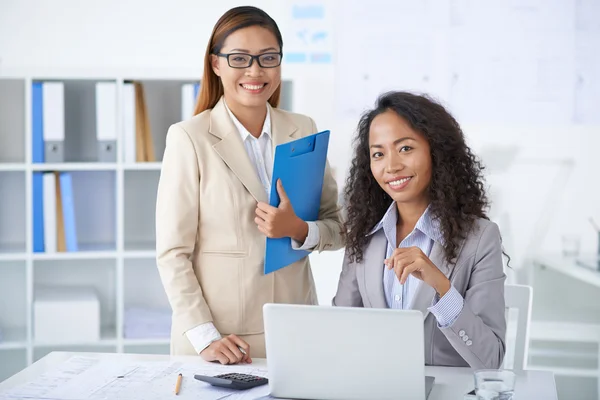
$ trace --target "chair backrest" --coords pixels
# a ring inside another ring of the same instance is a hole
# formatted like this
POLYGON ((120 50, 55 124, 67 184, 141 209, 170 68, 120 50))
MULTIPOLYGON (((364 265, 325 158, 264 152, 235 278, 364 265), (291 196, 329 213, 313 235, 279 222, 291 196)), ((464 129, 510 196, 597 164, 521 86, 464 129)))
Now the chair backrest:
POLYGON ((529 341, 532 301, 532 287, 527 285, 507 284, 505 287, 505 306, 507 310, 507 321, 509 325, 507 328, 507 353, 503 365, 507 368, 511 367, 514 370, 522 370, 526 369, 528 357, 529 341), (508 344, 509 340, 514 340, 514 349, 512 354, 509 354, 509 348, 508 344), (510 310, 518 310, 516 318, 510 318, 510 310), (512 322, 516 322, 516 330, 510 326, 512 322), (512 367, 506 365, 512 360, 512 367))

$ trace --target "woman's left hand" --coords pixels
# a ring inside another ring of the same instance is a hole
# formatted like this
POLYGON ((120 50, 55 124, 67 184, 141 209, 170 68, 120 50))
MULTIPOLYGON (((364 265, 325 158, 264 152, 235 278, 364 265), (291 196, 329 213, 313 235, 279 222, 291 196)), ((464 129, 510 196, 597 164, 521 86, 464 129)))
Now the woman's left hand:
POLYGON ((393 269, 401 284, 404 284, 410 274, 434 288, 441 298, 450 289, 451 284, 447 277, 440 271, 422 251, 419 247, 414 246, 406 248, 396 248, 392 256, 384 261, 388 269, 393 269))
POLYGON ((284 189, 280 179, 277 179, 277 189, 280 199, 280 203, 278 207, 274 207, 266 203, 259 202, 256 209, 255 223, 260 231, 270 238, 290 237, 301 243, 305 242, 308 231, 308 226, 305 221, 296 216, 291 203, 284 189))

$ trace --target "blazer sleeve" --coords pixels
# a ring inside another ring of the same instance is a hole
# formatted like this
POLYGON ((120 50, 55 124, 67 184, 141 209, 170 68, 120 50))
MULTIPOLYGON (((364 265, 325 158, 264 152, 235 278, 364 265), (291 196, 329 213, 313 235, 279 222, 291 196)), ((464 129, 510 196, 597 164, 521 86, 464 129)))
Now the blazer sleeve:
MULTIPOLYGON (((315 221, 318 227, 319 235, 319 241, 314 250, 320 252, 326 250, 336 250, 342 248, 344 245, 343 225, 341 217, 340 208, 338 204, 338 189, 336 181, 334 178, 328 161, 327 160, 324 176, 323 186, 318 220, 315 221)), ((314 120, 311 119, 312 129, 314 133, 318 132, 314 120)))
POLYGON ((173 315, 179 326, 175 327, 182 335, 187 331, 201 324, 212 321, 212 316, 204 297, 197 277, 194 271, 191 260, 197 238, 199 215, 199 195, 200 173, 195 148, 187 132, 177 125, 172 125, 167 134, 166 145, 158 187, 156 206, 156 244, 157 264, 161 280, 173 311, 173 315))
POLYGON ((504 291, 504 286, 506 277, 503 270, 501 241, 499 229, 495 223, 489 223, 482 231, 474 258, 474 263, 469 282, 464 298, 464 306, 457 319, 449 327, 439 328, 455 349, 473 369, 495 369, 501 366, 505 353, 505 343, 506 325, 504 291))
POLYGON ((339 278, 337 291, 335 296, 332 301, 332 306, 351 307, 364 307, 362 297, 359 290, 356 272, 356 264, 349 262, 347 251, 346 251, 343 262, 342 271, 339 278))

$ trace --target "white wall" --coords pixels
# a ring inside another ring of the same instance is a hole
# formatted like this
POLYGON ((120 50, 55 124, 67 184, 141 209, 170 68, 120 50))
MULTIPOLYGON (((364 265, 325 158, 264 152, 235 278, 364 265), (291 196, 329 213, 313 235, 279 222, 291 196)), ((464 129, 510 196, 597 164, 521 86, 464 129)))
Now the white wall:
MULTIPOLYGON (((182 0, 166 1, 118 0, 92 1, 60 0, 56 1, 36 0, 2 0, 0 7, 1 58, 3 67, 16 66, 48 67, 117 68, 129 67, 176 68, 187 67, 201 69, 201 64, 208 37, 215 22, 228 8, 245 2, 226 0, 210 2, 182 0)), ((257 5, 277 16, 278 8, 275 1, 255 1, 257 5)))
POLYGON ((474 150, 485 157, 485 150, 493 146, 504 147, 515 156, 515 161, 505 174, 495 174, 491 164, 488 183, 502 194, 492 208, 496 217, 502 210, 508 210, 511 236, 507 244, 517 256, 524 255, 527 250, 540 250, 559 254, 562 250, 561 237, 566 234, 575 234, 581 237, 581 251, 588 253, 596 251, 599 242, 587 218, 594 217, 597 222, 600 218, 600 187, 595 176, 600 169, 600 161, 594 151, 600 145, 600 127, 554 126, 537 127, 515 126, 466 126, 464 128, 474 150), (573 165, 564 165, 570 159, 573 165), (518 150, 510 150, 511 146, 518 150))

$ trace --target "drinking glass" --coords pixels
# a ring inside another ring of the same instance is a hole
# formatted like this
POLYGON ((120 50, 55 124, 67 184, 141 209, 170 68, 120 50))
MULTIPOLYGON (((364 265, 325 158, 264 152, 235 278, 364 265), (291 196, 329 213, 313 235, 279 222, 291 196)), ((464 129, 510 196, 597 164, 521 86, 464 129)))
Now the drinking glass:
POLYGON ((479 370, 474 373, 475 387, 476 396, 478 400, 511 400, 513 396, 516 376, 512 371, 504 370, 479 370))

